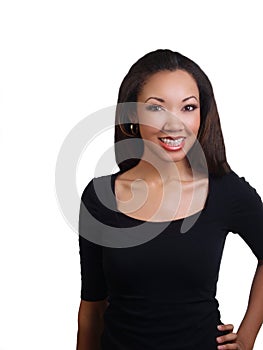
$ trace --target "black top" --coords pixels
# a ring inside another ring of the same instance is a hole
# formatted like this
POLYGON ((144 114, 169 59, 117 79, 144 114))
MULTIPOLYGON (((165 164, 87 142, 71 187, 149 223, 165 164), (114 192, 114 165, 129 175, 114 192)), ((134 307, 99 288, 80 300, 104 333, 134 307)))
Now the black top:
POLYGON ((229 232, 238 233, 244 240, 258 259, 263 259, 263 208, 261 198, 253 187, 244 178, 239 176, 233 171, 221 177, 209 176, 209 193, 203 210, 199 212, 196 221, 186 233, 180 233, 184 219, 172 220, 160 233, 140 244, 121 248, 108 244, 100 245, 100 239, 104 229, 104 238, 110 227, 118 228, 124 234, 127 227, 140 227, 143 223, 151 234, 162 222, 147 222, 133 218, 117 210, 116 200, 105 206, 99 199, 97 188, 107 197, 112 193, 114 198, 115 179, 119 173, 94 178, 88 183, 81 196, 82 202, 95 219, 103 223, 103 229, 88 219, 80 209, 79 224, 79 237, 82 283, 81 300, 96 301, 108 297, 109 305, 104 315, 104 329, 100 346, 104 350, 198 350, 217 350, 216 337, 224 333, 217 330, 217 325, 221 324, 218 300, 215 297, 220 264, 226 237, 229 232))

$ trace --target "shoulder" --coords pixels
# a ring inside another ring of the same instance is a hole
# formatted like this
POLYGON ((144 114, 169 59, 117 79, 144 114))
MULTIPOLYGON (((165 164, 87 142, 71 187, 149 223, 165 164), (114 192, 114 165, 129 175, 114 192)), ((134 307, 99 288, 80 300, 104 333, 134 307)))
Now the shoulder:
POLYGON ((85 205, 89 209, 93 212, 97 212, 103 207, 112 208, 114 201, 112 189, 112 184, 113 174, 104 175, 91 178, 83 190, 81 196, 81 203, 85 205))
POLYGON ((105 175, 91 178, 87 184, 84 188, 82 192, 81 199, 85 199, 84 200, 90 197, 98 196, 98 193, 96 192, 101 192, 102 187, 105 188, 111 185, 112 175, 113 174, 107 174, 109 175, 105 175))
POLYGON ((256 207, 262 206, 262 202, 261 198, 256 189, 248 180, 248 179, 243 176, 238 175, 233 169, 230 172, 215 180, 220 191, 224 194, 225 198, 230 205, 239 206, 245 205, 247 209, 248 208, 252 209, 256 207))
POLYGON ((236 195, 237 196, 248 197, 252 197, 259 198, 259 195, 256 190, 251 183, 252 180, 248 179, 243 176, 239 176, 236 172, 232 170, 228 175, 228 181, 230 186, 236 195))

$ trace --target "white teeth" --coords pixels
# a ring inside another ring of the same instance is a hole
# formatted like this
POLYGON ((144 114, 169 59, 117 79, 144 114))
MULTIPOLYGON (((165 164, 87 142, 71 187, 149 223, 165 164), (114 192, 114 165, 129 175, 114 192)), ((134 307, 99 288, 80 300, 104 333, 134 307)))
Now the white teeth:
POLYGON ((182 142, 185 139, 183 138, 178 139, 174 140, 173 140, 166 138, 161 138, 162 142, 171 146, 179 146, 182 142))

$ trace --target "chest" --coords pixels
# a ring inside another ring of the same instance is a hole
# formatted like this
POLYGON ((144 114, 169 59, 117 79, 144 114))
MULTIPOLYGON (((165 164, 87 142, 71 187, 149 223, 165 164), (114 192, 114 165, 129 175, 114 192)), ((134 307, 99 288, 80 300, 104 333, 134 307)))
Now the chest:
POLYGON ((115 184, 115 189, 116 201, 118 210, 134 218, 147 221, 165 221, 179 219, 195 214, 203 209, 208 195, 208 179, 202 179, 201 181, 182 184, 177 182, 171 182, 163 186, 151 186, 143 181, 138 181, 131 183, 133 184, 122 182, 117 180, 115 184))
POLYGON ((115 248, 104 248, 103 259, 103 263, 105 274, 109 289, 112 294, 121 292, 135 295, 142 294, 148 295, 155 293, 159 295, 166 294, 176 295, 179 299, 186 293, 193 294, 200 290, 207 289, 213 290, 218 276, 219 268, 226 236, 224 230, 219 226, 212 223, 204 225, 199 224, 194 226, 187 234, 180 234, 180 221, 173 223, 163 232, 151 240, 143 244, 133 247, 121 249, 115 248))

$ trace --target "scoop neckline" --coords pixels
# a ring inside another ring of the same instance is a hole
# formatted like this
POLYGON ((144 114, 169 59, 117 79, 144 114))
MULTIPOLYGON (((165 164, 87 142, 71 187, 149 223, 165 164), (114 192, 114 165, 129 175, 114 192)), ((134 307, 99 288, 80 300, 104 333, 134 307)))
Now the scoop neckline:
POLYGON ((116 213, 121 216, 125 218, 136 222, 142 223, 157 224, 161 225, 159 224, 177 223, 191 218, 198 215, 198 216, 203 215, 203 213, 207 210, 208 202, 210 198, 211 188, 211 182, 212 178, 210 173, 208 173, 208 193, 205 202, 204 206, 202 209, 195 213, 185 217, 171 220, 161 221, 156 221, 144 220, 132 217, 120 211, 117 207, 117 202, 115 192, 115 181, 118 175, 124 172, 120 170, 118 172, 111 174, 111 188, 113 193, 115 208, 116 213))

